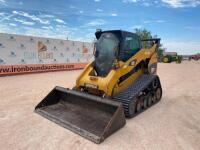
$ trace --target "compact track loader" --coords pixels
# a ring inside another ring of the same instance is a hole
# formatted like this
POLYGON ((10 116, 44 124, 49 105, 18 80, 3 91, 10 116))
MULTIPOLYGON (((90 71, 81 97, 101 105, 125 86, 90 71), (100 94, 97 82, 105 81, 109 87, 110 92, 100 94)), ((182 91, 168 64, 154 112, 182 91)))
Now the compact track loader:
POLYGON ((103 31, 99 30, 95 33, 97 40, 94 46, 94 61, 88 64, 77 79, 76 82, 76 86, 72 89, 60 87, 56 87, 36 106, 35 111, 46 118, 80 135, 96 143, 100 143, 110 135, 124 126, 126 122, 125 117, 131 118, 135 116, 160 101, 162 94, 161 84, 159 78, 156 74, 157 68, 157 50, 161 39, 151 39, 141 40, 140 37, 133 33, 117 30, 103 31), (145 43, 145 48, 143 48, 142 43, 145 43))

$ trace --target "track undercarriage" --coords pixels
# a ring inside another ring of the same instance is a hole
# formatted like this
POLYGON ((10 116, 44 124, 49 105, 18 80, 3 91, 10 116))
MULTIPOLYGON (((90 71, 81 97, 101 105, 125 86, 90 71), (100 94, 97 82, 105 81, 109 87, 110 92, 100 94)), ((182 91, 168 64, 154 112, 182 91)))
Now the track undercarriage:
POLYGON ((143 75, 137 79, 133 84, 126 89, 115 96, 114 97, 113 99, 116 101, 121 102, 123 106, 125 115, 126 117, 131 118, 135 116, 155 104, 161 99, 162 95, 162 90, 159 78, 157 75, 143 75))

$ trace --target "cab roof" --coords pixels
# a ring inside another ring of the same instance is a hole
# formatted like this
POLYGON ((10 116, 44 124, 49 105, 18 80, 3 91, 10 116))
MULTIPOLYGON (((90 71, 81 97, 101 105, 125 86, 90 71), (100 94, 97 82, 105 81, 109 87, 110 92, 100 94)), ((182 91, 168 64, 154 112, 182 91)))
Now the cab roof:
POLYGON ((124 35, 129 35, 137 37, 139 39, 140 38, 137 34, 130 32, 122 30, 108 30, 104 31, 101 30, 97 31, 95 33, 96 38, 99 39, 101 35, 101 34, 106 33, 113 33, 119 37, 120 38, 124 37, 124 35))

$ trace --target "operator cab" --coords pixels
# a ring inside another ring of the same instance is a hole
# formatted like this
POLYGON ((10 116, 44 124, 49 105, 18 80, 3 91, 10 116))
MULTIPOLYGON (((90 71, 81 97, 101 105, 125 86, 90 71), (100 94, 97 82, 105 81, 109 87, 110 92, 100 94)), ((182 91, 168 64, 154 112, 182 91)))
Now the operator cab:
POLYGON ((101 76, 105 77, 110 71, 114 67, 114 63, 116 60, 125 62, 131 57, 137 53, 141 48, 141 41, 139 36, 133 33, 119 30, 115 30, 103 31, 100 30, 95 33, 97 40, 96 44, 95 45, 95 49, 94 56, 95 54, 94 68, 97 74, 97 76, 101 76))

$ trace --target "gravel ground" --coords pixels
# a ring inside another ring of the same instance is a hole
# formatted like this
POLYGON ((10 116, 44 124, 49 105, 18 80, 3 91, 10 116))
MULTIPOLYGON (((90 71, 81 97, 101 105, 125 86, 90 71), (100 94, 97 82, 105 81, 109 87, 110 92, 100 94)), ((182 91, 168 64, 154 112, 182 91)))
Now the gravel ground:
POLYGON ((81 71, 71 71, 55 72, 14 76, 4 77, 0 77, 0 95, 1 99, 0 108, 0 147, 5 150, 22 149, 46 149, 50 150, 61 149, 71 149, 75 150, 90 149, 135 149, 140 150, 144 149, 149 150, 151 149, 156 150, 174 150, 178 149, 191 150, 200 150, 200 62, 190 61, 192 62, 184 62, 181 64, 159 64, 158 73, 160 77, 163 89, 163 97, 160 103, 157 104, 135 118, 127 120, 126 126, 105 140, 102 144, 98 145, 91 142, 70 131, 63 128, 33 112, 34 108, 42 99, 55 86, 72 87, 75 83, 75 79, 81 71))

